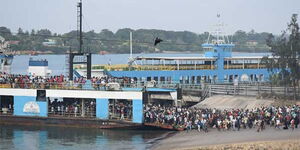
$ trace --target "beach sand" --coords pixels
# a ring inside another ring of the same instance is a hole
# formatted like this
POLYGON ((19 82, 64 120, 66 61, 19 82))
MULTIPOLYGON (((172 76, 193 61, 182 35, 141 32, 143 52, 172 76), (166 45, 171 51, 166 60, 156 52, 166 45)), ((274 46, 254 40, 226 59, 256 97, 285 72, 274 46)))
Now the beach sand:
POLYGON ((295 129, 293 132, 291 129, 287 130, 280 130, 268 127, 267 129, 257 133, 255 129, 242 129, 239 131, 218 131, 215 129, 210 129, 209 133, 199 132, 195 130, 187 133, 186 131, 179 132, 172 136, 162 140, 157 144, 152 147, 153 150, 172 150, 176 149, 181 150, 214 149, 218 150, 225 149, 300 149, 300 129, 295 129))
POLYGON ((185 150, 299 150, 300 148, 300 139, 296 140, 280 140, 270 141, 256 142, 252 142, 233 144, 226 144, 210 146, 201 146, 201 147, 182 149, 185 150))

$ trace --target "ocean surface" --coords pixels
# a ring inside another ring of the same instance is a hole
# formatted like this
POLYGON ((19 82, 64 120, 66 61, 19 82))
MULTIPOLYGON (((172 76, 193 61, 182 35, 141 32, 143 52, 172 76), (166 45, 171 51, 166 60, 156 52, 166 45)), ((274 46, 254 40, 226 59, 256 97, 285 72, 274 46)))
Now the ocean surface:
POLYGON ((43 127, 21 126, 16 126, 0 125, 0 150, 133 150, 146 150, 151 148, 158 140, 161 136, 166 134, 168 132, 162 131, 128 130, 110 130, 92 129, 75 128, 53 127, 43 127))
MULTIPOLYGON (((28 64, 31 57, 34 59, 47 59, 48 61, 49 69, 52 70, 52 75, 57 75, 66 74, 67 69, 66 56, 67 55, 39 55, 35 56, 25 55, 16 55, 18 56, 14 56, 11 72, 15 74, 27 74, 28 64)), ((94 54, 93 56, 92 54, 92 64, 127 64, 129 56, 129 54, 114 54, 98 55, 94 54)), ((182 53, 178 54, 154 53, 151 53, 149 54, 133 54, 133 57, 139 56, 150 57, 154 56, 159 57, 197 57, 204 56, 201 54, 195 53, 191 54, 191 53, 186 54, 182 53)), ((261 56, 270 55, 269 53, 233 53, 233 56, 261 56)))

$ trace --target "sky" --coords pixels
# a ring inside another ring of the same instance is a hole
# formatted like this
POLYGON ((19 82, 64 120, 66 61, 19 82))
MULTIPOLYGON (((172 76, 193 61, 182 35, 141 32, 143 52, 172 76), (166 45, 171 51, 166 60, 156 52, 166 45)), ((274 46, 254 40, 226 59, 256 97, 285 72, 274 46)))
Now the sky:
MULTIPOLYGON (((104 29, 108 29, 114 32, 121 28, 144 29, 161 29, 171 31, 189 31, 197 33, 201 33, 212 30, 212 26, 217 23, 217 14, 221 14, 221 20, 225 25, 226 33, 231 34, 238 30, 243 30, 248 32, 253 29, 257 32, 270 32, 278 35, 282 30, 286 29, 287 25, 293 13, 300 14, 300 0, 83 0, 83 30, 88 31, 92 30, 99 32, 104 29)), ((39 29, 49 29, 53 32, 60 33, 64 33, 77 29, 76 7, 78 0, 0 0, 0 26, 5 26, 9 28, 15 33, 20 26, 23 30, 39 29)))

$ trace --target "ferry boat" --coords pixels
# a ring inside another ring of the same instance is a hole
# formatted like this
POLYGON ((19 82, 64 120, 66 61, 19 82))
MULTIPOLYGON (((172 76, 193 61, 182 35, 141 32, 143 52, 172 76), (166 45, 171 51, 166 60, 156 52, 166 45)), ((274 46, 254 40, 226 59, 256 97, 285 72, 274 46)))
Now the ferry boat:
POLYGON ((48 68, 48 61, 45 59, 35 59, 32 57, 30 57, 28 66, 28 70, 27 71, 29 75, 36 76, 47 77, 51 75, 52 71, 49 69, 48 68))
POLYGON ((204 51, 204 55, 195 57, 140 57, 130 58, 128 64, 114 65, 102 65, 97 67, 104 69, 107 74, 114 77, 127 77, 132 79, 136 82, 143 83, 154 81, 159 84, 162 83, 197 84, 206 83, 222 83, 245 82, 260 82, 267 81, 269 77, 269 73, 265 65, 261 64, 262 56, 233 56, 232 49, 235 45, 229 41, 228 37, 222 30, 223 24, 219 23, 218 22, 216 30, 210 33, 207 42, 202 45, 204 51))

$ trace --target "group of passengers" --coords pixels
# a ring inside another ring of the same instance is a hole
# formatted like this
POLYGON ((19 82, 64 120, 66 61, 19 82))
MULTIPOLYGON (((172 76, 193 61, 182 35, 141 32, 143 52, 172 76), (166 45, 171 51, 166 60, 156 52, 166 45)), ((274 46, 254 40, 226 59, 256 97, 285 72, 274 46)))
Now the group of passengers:
POLYGON ((120 102, 116 101, 118 102, 113 102, 109 104, 109 118, 112 119, 120 119, 118 120, 131 119, 132 117, 132 106, 128 101, 126 102, 124 101, 120 102))
POLYGON ((298 128, 300 118, 300 107, 297 105, 292 106, 276 107, 272 106, 268 107, 264 107, 252 109, 233 109, 227 110, 209 109, 205 109, 193 107, 189 108, 179 107, 163 107, 159 105, 146 105, 144 114, 145 122, 149 123, 153 123, 165 125, 171 125, 178 128, 185 128, 188 130, 196 129, 199 131, 203 130, 207 132, 207 128, 216 128, 219 130, 239 130, 242 128, 256 128, 258 132, 265 129, 266 125, 274 127, 278 129, 282 128, 285 129, 291 128, 292 129, 298 128))
POLYGON ((0 74, 0 78, 1 84, 11 84, 9 85, 13 88, 47 88, 47 86, 55 85, 59 85, 66 81, 65 77, 63 75, 46 77, 36 76, 30 75, 12 74, 0 74))
MULTIPOLYGON (((7 84, 12 88, 47 88, 45 89, 52 88, 65 88, 67 87, 82 88, 85 83, 86 83, 87 79, 87 78, 83 77, 75 78, 72 82, 68 82, 68 78, 67 77, 63 75, 44 77, 33 75, 10 74, 1 73, 0 74, 0 84, 7 84)), ((95 90, 106 90, 108 83, 117 82, 123 85, 126 84, 133 82, 128 78, 118 78, 106 76, 102 76, 104 77, 92 77, 91 79, 92 85, 95 90)))
MULTIPOLYGON (((58 116, 74 117, 81 116, 82 112, 82 106, 81 106, 79 101, 68 102, 68 103, 61 101, 53 100, 55 101, 49 101, 49 114, 53 115, 58 116)), ((85 102, 84 116, 87 117, 94 117, 95 115, 96 105, 94 101, 89 101, 85 102)))

